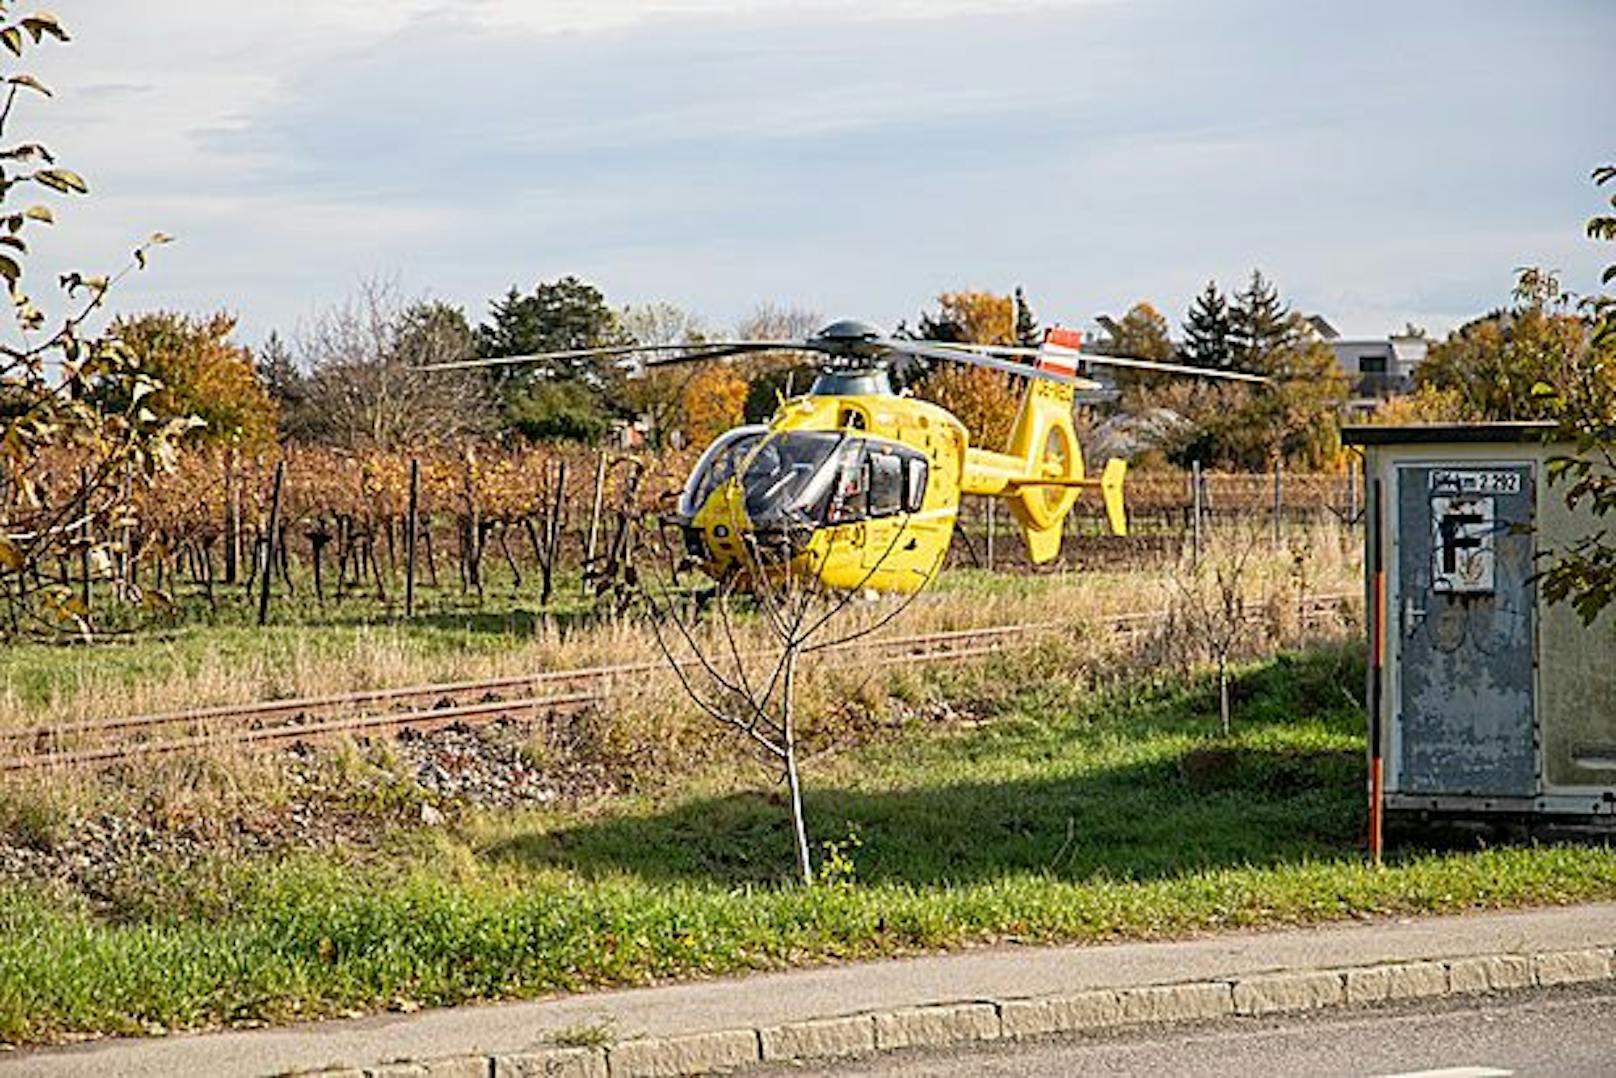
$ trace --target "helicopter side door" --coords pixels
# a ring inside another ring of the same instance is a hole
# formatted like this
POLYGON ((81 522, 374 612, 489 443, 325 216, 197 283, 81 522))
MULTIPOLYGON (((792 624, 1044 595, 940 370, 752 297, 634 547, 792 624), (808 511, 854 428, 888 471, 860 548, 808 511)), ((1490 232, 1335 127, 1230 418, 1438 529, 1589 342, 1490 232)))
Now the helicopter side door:
POLYGON ((923 513, 929 477, 929 460, 925 454, 907 445, 872 441, 868 444, 866 460, 869 522, 863 562, 866 571, 872 573, 872 585, 886 587, 915 574, 929 576, 933 554, 928 553, 930 533, 939 523, 923 513))
POLYGON ((904 458, 892 447, 874 441, 867 443, 864 464, 868 521, 862 563, 867 572, 889 565, 897 558, 906 537, 908 519, 904 512, 904 458))

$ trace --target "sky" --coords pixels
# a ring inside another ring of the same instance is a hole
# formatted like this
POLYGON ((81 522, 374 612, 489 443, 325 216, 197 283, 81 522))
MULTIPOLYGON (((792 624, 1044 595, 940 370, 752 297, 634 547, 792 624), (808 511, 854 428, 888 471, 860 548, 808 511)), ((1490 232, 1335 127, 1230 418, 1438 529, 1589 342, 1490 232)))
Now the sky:
POLYGON ((1175 322, 1209 278, 1231 291, 1259 266, 1299 310, 1322 313, 1347 334, 1380 335, 1414 322, 1438 333, 1506 301, 1516 266, 1556 267, 1570 289, 1591 291, 1611 254, 1583 238, 1583 222, 1603 205, 1588 173, 1616 154, 1616 5, 1605 0, 1363 0, 407 0, 59 0, 52 6, 75 40, 31 54, 24 67, 55 87, 57 97, 24 101, 6 135, 45 143, 92 184, 92 197, 63 205, 28 270, 37 293, 58 271, 114 269, 153 230, 177 237, 115 293, 115 310, 235 311, 249 343, 276 329, 286 337, 371 279, 463 306, 475 323, 495 295, 571 273, 597 284, 614 304, 670 301, 725 329, 765 301, 894 326, 946 290, 1023 288, 1042 319, 1080 325, 1148 299, 1175 322))

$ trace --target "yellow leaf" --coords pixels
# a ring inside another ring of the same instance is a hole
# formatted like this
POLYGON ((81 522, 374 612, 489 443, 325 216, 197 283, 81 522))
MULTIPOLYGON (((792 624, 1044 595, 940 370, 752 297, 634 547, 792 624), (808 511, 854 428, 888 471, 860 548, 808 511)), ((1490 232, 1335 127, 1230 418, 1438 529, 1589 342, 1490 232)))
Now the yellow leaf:
POLYGON ((12 76, 6 80, 10 84, 31 89, 47 96, 53 96, 52 91, 33 76, 25 73, 12 76))
POLYGON ((0 535, 0 566, 15 572, 20 572, 26 564, 26 558, 21 548, 8 537, 0 535))
POLYGON ((81 176, 71 170, 59 168, 38 170, 32 174, 33 178, 51 188, 65 193, 74 192, 83 194, 88 192, 88 186, 81 176))

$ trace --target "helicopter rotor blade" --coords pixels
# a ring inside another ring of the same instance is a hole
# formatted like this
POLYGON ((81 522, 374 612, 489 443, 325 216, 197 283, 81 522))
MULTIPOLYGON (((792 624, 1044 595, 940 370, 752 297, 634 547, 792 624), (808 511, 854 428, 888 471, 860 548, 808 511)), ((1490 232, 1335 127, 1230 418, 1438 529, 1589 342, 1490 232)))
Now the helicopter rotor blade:
MULTIPOLYGON (((887 339, 880 343, 893 353, 918 358, 978 366, 1023 377, 1051 381, 1087 390, 1101 388, 1100 383, 1080 375, 1063 372, 997 356, 986 350, 985 346, 967 346, 948 342, 887 339)), ((1025 350, 1028 355, 1039 355, 1038 350, 1025 350)))
MULTIPOLYGON (((827 351, 823 345, 810 340, 787 340, 783 341, 743 341, 715 342, 687 345, 684 351, 678 354, 655 356, 631 365, 648 370, 713 359, 742 355, 751 355, 779 351, 827 351)), ((630 365, 630 361, 625 361, 624 366, 630 365)))
POLYGON ((725 341, 624 345, 450 361, 419 365, 413 369, 427 371, 469 369, 565 361, 574 359, 624 357, 648 353, 677 353, 663 358, 658 358, 645 362, 643 366, 652 367, 737 354, 777 350, 824 350, 811 341, 778 341, 741 340, 725 341))
MULTIPOLYGON (((1113 356, 1086 351, 1062 349, 1055 353, 1083 363, 1145 370, 1262 384, 1271 381, 1267 377, 1239 371, 1228 371, 1191 365, 1140 359, 1135 357, 1113 356)), ((951 344, 947 346, 981 354, 1047 357, 1052 353, 1044 349, 1009 346, 966 344, 951 344)))

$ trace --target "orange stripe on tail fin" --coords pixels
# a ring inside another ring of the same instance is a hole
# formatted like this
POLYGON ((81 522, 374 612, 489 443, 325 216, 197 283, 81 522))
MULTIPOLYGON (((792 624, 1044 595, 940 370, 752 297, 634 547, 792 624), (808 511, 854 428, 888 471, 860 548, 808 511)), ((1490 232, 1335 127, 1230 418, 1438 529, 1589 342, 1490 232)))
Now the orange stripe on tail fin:
POLYGON ((1081 332, 1056 326, 1047 328, 1036 366, 1040 369, 1067 375, 1076 375, 1083 337, 1081 332))

